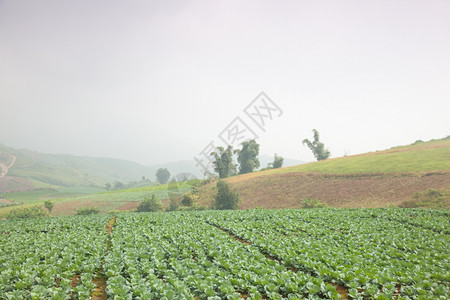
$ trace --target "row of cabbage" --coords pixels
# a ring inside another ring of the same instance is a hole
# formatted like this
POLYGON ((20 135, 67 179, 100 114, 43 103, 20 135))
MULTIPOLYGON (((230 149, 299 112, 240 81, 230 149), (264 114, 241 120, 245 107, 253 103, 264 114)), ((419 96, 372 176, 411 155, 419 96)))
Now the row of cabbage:
POLYGON ((46 218, 0 222, 0 299, 65 299, 69 297, 73 299, 90 299, 91 292, 94 288, 93 279, 97 270, 101 267, 102 261, 105 255, 105 248, 108 237, 105 227, 107 220, 112 216, 103 215, 91 217, 70 217, 46 218))
POLYGON ((449 218, 445 211, 402 210, 396 209, 361 210, 344 210, 320 209, 318 210, 293 210, 265 211, 261 210, 213 213, 206 216, 210 223, 227 230, 236 236, 249 242, 263 253, 279 259, 286 265, 331 282, 336 282, 349 288, 349 297, 358 298, 392 298, 398 296, 411 299, 450 298, 449 287, 450 279, 449 252, 450 238, 448 234, 449 218))
POLYGON ((352 209, 346 210, 316 209, 311 210, 261 210, 118 214, 111 238, 104 228, 111 215, 62 217, 17 221, 0 222, 0 299, 89 299, 94 288, 93 279, 102 269, 107 279, 107 294, 110 299, 284 299, 337 299, 348 293, 348 298, 387 299, 449 299, 449 211, 402 209, 352 209))
POLYGON ((261 253, 257 247, 235 240, 231 236, 206 222, 209 212, 203 213, 144 214, 122 215, 117 218, 113 234, 112 244, 104 265, 105 272, 108 277, 107 288, 108 295, 112 298, 125 299, 235 299, 243 298, 256 299, 266 298, 271 299, 302 299, 308 297, 312 299, 339 299, 340 295, 334 286, 320 278, 300 271, 296 272, 275 260, 270 259, 261 253))

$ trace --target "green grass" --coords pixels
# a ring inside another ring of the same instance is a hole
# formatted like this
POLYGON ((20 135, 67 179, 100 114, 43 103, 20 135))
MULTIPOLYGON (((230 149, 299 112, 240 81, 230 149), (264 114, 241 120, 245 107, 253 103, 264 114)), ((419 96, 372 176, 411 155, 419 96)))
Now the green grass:
POLYGON ((28 179, 32 182, 34 190, 35 189, 57 189, 61 187, 59 186, 46 183, 33 179, 28 179))
MULTIPOLYGON (((22 192, 14 192, 5 194, 6 199, 23 204, 19 206, 0 207, 0 217, 5 216, 11 209, 19 207, 23 208, 35 205, 43 205, 45 200, 51 199, 56 204, 66 203, 64 204, 77 203, 82 204, 87 202, 91 206, 99 207, 101 212, 108 212, 116 209, 130 202, 138 202, 143 200, 146 195, 153 194, 160 199, 169 199, 169 192, 173 195, 180 195, 189 190, 192 182, 181 182, 177 184, 173 183, 165 184, 161 185, 112 191, 104 191, 103 189, 92 187, 63 187, 56 190, 38 190, 22 192)), ((69 208, 60 214, 73 214, 73 208, 69 208)))
POLYGON ((42 201, 41 197, 48 195, 57 193, 57 191, 47 190, 32 190, 34 191, 13 192, 4 194, 5 198, 9 200, 13 201, 17 203, 33 203, 42 201))
POLYGON ((397 147, 388 150, 346 157, 332 159, 285 168, 270 170, 263 173, 270 174, 294 172, 304 172, 334 174, 367 173, 395 173, 418 172, 439 171, 450 170, 450 139, 442 139, 444 140, 431 141, 407 146, 397 147))
POLYGON ((410 200, 405 201, 398 206, 405 208, 421 208, 444 209, 450 209, 450 186, 445 189, 439 190, 433 189, 431 188, 425 191, 421 192, 417 192, 412 196, 410 200))
POLYGON ((52 185, 65 186, 70 186, 75 185, 79 186, 96 184, 97 185, 103 185, 105 181, 91 174, 86 173, 79 170, 69 168, 64 166, 45 164, 41 162, 36 162, 25 167, 15 166, 8 171, 8 175, 17 177, 21 177, 38 181, 52 185))
POLYGON ((74 196, 84 195, 96 193, 104 191, 103 189, 94 187, 61 187, 56 190, 54 189, 42 189, 30 191, 26 191, 6 193, 4 195, 5 199, 11 200, 17 203, 35 203, 50 199, 57 199, 69 197, 74 196))

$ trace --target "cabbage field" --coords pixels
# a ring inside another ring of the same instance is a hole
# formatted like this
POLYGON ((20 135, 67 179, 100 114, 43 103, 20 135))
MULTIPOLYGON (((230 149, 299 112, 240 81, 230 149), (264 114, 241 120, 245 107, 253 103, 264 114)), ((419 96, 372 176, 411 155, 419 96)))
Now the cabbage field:
POLYGON ((450 299, 450 275, 449 254, 450 236, 449 211, 409 209, 321 209, 299 210, 258 210, 155 213, 120 213, 115 216, 107 215, 59 217, 12 221, 0 221, 0 299, 259 299, 450 299))

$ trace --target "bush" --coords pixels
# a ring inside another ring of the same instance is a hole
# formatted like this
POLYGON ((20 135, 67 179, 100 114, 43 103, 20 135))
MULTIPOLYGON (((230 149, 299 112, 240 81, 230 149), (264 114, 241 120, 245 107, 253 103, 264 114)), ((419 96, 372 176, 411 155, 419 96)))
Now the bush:
POLYGON ((196 192, 192 191, 189 191, 184 194, 180 204, 183 206, 191 206, 195 204, 199 198, 199 196, 196 192))
POLYGON ((170 206, 166 208, 167 213, 168 212, 173 211, 177 211, 179 208, 179 203, 175 200, 177 199, 171 199, 169 205, 170 206))
POLYGON ((40 207, 38 206, 32 206, 34 207, 23 208, 19 208, 11 210, 6 216, 6 219, 24 219, 29 218, 44 217, 48 216, 47 212, 40 207))
POLYGON ((305 198, 301 200, 302 209, 303 208, 324 208, 328 206, 324 203, 322 203, 317 199, 309 199, 305 198))
POLYGON ((47 209, 50 214, 54 206, 54 203, 52 201, 48 200, 47 199, 44 203, 45 208, 47 209))
POLYGON ((213 209, 221 210, 232 209, 238 209, 239 196, 237 192, 232 190, 226 181, 220 179, 217 183, 217 190, 218 188, 217 194, 214 198, 213 204, 212 205, 213 209))
POLYGON ((274 156, 274 160, 272 164, 272 168, 274 169, 283 167, 282 166, 284 161, 284 158, 275 154, 274 156))
POLYGON ((163 207, 163 206, 160 200, 153 194, 149 195, 146 195, 143 201, 140 202, 137 208, 137 212, 152 212, 161 211, 163 207))
POLYGON ((87 207, 85 208, 81 208, 77 210, 76 211, 76 215, 88 215, 97 214, 101 211, 99 211, 99 208, 95 207, 87 207))

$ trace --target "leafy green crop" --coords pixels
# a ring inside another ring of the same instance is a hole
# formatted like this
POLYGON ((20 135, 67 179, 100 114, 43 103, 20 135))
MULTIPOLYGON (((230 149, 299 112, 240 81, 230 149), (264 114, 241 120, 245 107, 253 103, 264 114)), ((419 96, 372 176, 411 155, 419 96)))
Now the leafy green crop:
POLYGON ((0 223, 0 299, 65 299, 69 294, 74 298, 87 299, 93 287, 92 280, 95 271, 100 267, 102 258, 105 254, 105 245, 108 233, 104 230, 108 217, 104 215, 92 217, 45 218, 3 222, 0 223), (81 276, 79 282, 75 287, 71 286, 71 282, 77 275, 81 276))
POLYGON ((0 222, 0 299, 89 299, 95 286, 93 280, 101 271, 106 279, 106 292, 109 299, 286 299, 339 299, 343 296, 354 299, 449 299, 450 266, 449 261, 450 228, 448 211, 408 209, 311 209, 307 210, 266 210, 153 213, 126 213, 118 214, 110 237, 105 227, 111 215, 78 216, 7 221, 0 222))

